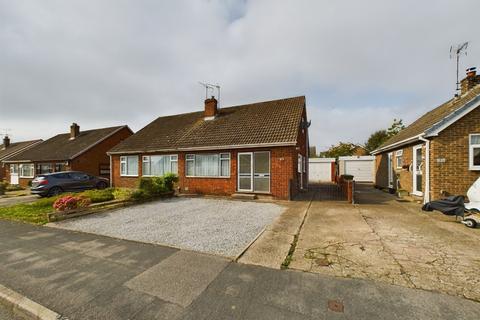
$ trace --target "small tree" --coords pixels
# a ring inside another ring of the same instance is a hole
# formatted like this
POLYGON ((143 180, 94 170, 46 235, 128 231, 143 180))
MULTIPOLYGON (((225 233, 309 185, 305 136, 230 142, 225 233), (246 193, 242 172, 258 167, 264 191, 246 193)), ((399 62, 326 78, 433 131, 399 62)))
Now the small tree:
POLYGON ((322 157, 337 158, 341 156, 350 156, 354 154, 355 152, 359 147, 359 146, 353 143, 338 142, 340 143, 336 145, 333 145, 326 151, 320 153, 321 158, 322 157))
POLYGON ((387 133, 389 138, 392 137, 398 133, 402 130, 405 129, 405 126, 402 119, 394 119, 392 125, 387 129, 387 133))
POLYGON ((368 153, 372 152, 373 151, 382 145, 385 141, 389 139, 389 136, 386 130, 379 130, 373 133, 372 133, 365 144, 365 148, 368 153))

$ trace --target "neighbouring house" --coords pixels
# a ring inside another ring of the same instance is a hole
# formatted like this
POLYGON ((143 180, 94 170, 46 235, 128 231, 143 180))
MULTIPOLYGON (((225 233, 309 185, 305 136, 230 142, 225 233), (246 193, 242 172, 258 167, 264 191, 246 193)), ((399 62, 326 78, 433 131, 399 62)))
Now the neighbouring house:
POLYGON ((206 99, 203 111, 160 117, 109 151, 112 161, 112 185, 116 187, 136 187, 139 177, 159 176, 170 171, 179 175, 179 192, 188 193, 226 195, 238 194, 265 195, 281 199, 290 199, 307 186, 308 176, 308 127, 305 96, 290 98, 231 107, 219 108, 216 98, 206 99))
POLYGON ((466 195, 467 190, 480 175, 480 76, 473 70, 468 68, 467 77, 461 81, 461 94, 427 113, 390 139, 379 148, 371 153, 376 156, 376 186, 404 192, 416 197, 422 198, 426 202, 450 195, 466 195))
POLYGON ((4 161, 5 161, 17 154, 22 152, 36 145, 42 141, 41 139, 35 140, 16 142, 12 143, 9 136, 5 135, 3 139, 3 143, 0 147, 0 182, 6 178, 6 168, 7 166, 4 161))
POLYGON ((34 176, 47 173, 63 171, 82 171, 97 176, 103 176, 108 178, 110 173, 110 160, 106 152, 133 134, 133 133, 127 125, 113 127, 81 131, 79 125, 73 123, 70 128, 70 133, 59 134, 28 149, 11 157, 6 162, 6 180, 12 184, 18 184, 22 186, 27 186, 34 176))

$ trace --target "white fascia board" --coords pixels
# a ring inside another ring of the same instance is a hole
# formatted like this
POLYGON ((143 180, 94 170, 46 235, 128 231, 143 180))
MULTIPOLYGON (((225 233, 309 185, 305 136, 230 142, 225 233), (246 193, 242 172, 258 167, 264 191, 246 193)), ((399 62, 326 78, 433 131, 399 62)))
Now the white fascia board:
POLYGON ((438 136, 439 133, 475 109, 480 106, 480 94, 465 104, 464 106, 458 109, 451 113, 440 121, 435 124, 431 127, 425 132, 425 137, 438 136))

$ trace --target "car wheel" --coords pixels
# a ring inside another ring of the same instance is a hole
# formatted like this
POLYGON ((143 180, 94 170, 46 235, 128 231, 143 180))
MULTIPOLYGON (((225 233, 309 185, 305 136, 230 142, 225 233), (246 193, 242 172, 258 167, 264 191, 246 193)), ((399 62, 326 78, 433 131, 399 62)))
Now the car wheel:
POLYGON ((465 225, 470 228, 475 228, 477 226, 477 222, 475 220, 471 219, 465 219, 464 222, 465 225))
POLYGON ((107 183, 102 181, 103 182, 99 182, 96 187, 98 189, 106 189, 108 187, 107 183))
POLYGON ((48 195, 49 197, 56 196, 57 196, 63 192, 63 190, 59 187, 53 187, 49 190, 48 195))

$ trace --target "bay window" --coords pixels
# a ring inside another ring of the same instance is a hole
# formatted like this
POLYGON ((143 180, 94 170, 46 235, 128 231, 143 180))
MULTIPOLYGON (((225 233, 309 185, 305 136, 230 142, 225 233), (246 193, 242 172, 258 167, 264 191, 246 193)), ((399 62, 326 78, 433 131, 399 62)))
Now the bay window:
POLYGON ((152 156, 142 156, 142 172, 143 176, 162 176, 167 173, 171 173, 178 174, 178 155, 154 155, 152 156))
POLYGON ((470 170, 480 170, 480 134, 471 134, 469 137, 469 164, 470 170))
POLYGON ((32 164, 20 164, 19 167, 20 177, 23 178, 33 178, 35 174, 34 173, 34 165, 32 164))
POLYGON ((230 153, 222 153, 218 154, 186 154, 186 177, 230 177, 230 153))
POLYGON ((121 156, 120 159, 120 175, 123 176, 130 176, 134 177, 138 176, 138 161, 139 157, 137 155, 133 156, 121 156))

